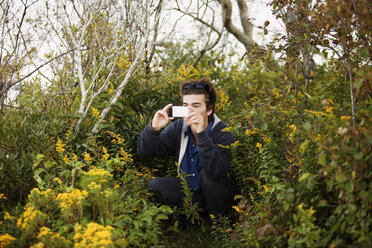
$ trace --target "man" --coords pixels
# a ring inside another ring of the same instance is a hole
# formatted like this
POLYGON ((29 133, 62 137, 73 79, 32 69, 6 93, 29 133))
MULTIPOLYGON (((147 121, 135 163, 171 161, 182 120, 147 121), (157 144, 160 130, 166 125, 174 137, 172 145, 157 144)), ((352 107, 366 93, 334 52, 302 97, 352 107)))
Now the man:
MULTIPOLYGON (((189 107, 189 113, 185 118, 176 120, 168 125, 174 118, 169 116, 169 110, 173 104, 169 104, 155 113, 151 124, 144 129, 138 140, 138 153, 142 156, 155 156, 159 157, 174 156, 178 159, 179 168, 185 173, 189 185, 193 193, 193 202, 199 202, 201 207, 206 209, 209 214, 218 215, 226 213, 233 199, 233 184, 229 176, 230 155, 227 147, 235 141, 233 136, 230 132, 222 131, 226 126, 214 113, 216 98, 216 91, 208 78, 202 78, 199 80, 180 84, 180 92, 182 96, 183 106, 189 107)), ((149 187, 158 202, 172 206, 182 206, 185 195, 178 177, 157 177, 150 182, 149 187)))

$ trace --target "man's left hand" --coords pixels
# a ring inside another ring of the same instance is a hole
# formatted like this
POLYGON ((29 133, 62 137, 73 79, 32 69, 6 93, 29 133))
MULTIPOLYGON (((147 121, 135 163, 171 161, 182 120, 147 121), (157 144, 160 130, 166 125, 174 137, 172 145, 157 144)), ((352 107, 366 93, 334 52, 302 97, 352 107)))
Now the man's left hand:
POLYGON ((200 114, 196 112, 190 112, 188 116, 184 118, 185 121, 188 126, 190 126, 192 132, 195 133, 199 133, 205 131, 208 126, 208 120, 205 120, 203 116, 200 114))

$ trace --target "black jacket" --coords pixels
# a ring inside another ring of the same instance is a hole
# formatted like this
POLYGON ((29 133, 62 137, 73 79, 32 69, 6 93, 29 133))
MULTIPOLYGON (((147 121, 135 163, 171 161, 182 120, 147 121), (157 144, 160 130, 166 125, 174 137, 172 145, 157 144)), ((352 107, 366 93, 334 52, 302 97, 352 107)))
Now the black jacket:
MULTIPOLYGON (((229 131, 221 131, 228 126, 220 120, 215 114, 214 116, 214 123, 209 135, 206 131, 197 134, 199 159, 205 175, 212 181, 218 182, 219 181, 227 178, 231 159, 230 153, 226 147, 232 144, 235 140, 234 136, 229 131)), ((180 164, 181 161, 186 149, 188 137, 183 134, 187 126, 183 119, 178 119, 161 131, 156 131, 152 129, 150 125, 145 128, 141 134, 138 141, 137 151, 140 156, 155 157, 160 157, 175 156, 180 164)))

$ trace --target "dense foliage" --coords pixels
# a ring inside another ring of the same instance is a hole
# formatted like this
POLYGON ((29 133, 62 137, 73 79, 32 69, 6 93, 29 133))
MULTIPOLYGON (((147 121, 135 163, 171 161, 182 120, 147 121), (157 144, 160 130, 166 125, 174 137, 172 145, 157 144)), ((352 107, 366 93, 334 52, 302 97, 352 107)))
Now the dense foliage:
MULTIPOLYGON (((77 135, 74 132, 80 100, 73 76, 67 71, 51 85, 42 86, 37 77, 24 85, 21 96, 16 100, 17 108, 5 108, 0 121, 0 247, 149 247, 154 246, 175 247, 187 244, 191 246, 250 247, 369 247, 372 242, 372 150, 371 48, 364 41, 368 36, 365 17, 372 13, 358 10, 356 19, 324 0, 328 7, 337 10, 327 19, 322 19, 327 9, 317 8, 313 12, 303 9, 303 15, 312 15, 313 19, 296 23, 296 30, 306 30, 297 36, 290 36, 286 43, 270 44, 260 56, 253 52, 224 70, 226 55, 215 52, 204 56, 196 68, 184 63, 183 59, 192 56, 192 47, 181 48, 178 43, 162 51, 170 56, 165 70, 150 73, 141 67, 126 86, 122 96, 107 117, 97 135, 90 133, 111 93, 102 94, 92 106, 77 135), (155 204, 147 189, 147 183, 154 176, 176 175, 173 159, 141 159, 136 155, 137 138, 144 127, 149 124, 155 111, 169 103, 180 104, 178 86, 180 81, 209 76, 216 86, 218 94, 216 114, 230 126, 226 129, 233 133, 237 140, 230 148, 232 156, 231 173, 240 189, 230 213, 224 218, 202 215, 186 196, 184 210, 155 204), (293 48, 312 45, 311 51, 327 61, 309 74, 299 73, 295 64, 302 63, 305 53, 293 53, 293 48), (351 21, 356 28, 355 37, 343 33, 335 16, 344 22, 351 21), (185 216, 194 225, 179 232, 179 222, 185 216), (274 56, 278 52, 286 55, 279 59, 274 56), (315 39, 321 34, 329 40, 315 39), (350 102, 350 92, 355 93, 355 98, 350 102)), ((292 7, 297 1, 272 1, 277 11, 292 7)), ((111 83, 111 90, 122 80, 122 74, 116 72, 111 83)), ((339 2, 346 8, 353 8, 343 1, 339 2)), ((122 66, 119 62, 115 71, 119 71, 122 66)), ((359 4, 369 5, 365 0, 359 4)))

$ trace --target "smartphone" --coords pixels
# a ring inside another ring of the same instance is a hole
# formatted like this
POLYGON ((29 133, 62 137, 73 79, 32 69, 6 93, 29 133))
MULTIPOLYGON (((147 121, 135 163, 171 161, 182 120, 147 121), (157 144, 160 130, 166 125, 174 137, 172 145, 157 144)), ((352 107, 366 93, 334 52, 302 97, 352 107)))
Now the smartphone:
POLYGON ((189 113, 189 108, 185 106, 173 106, 169 108, 169 117, 186 117, 189 113))

